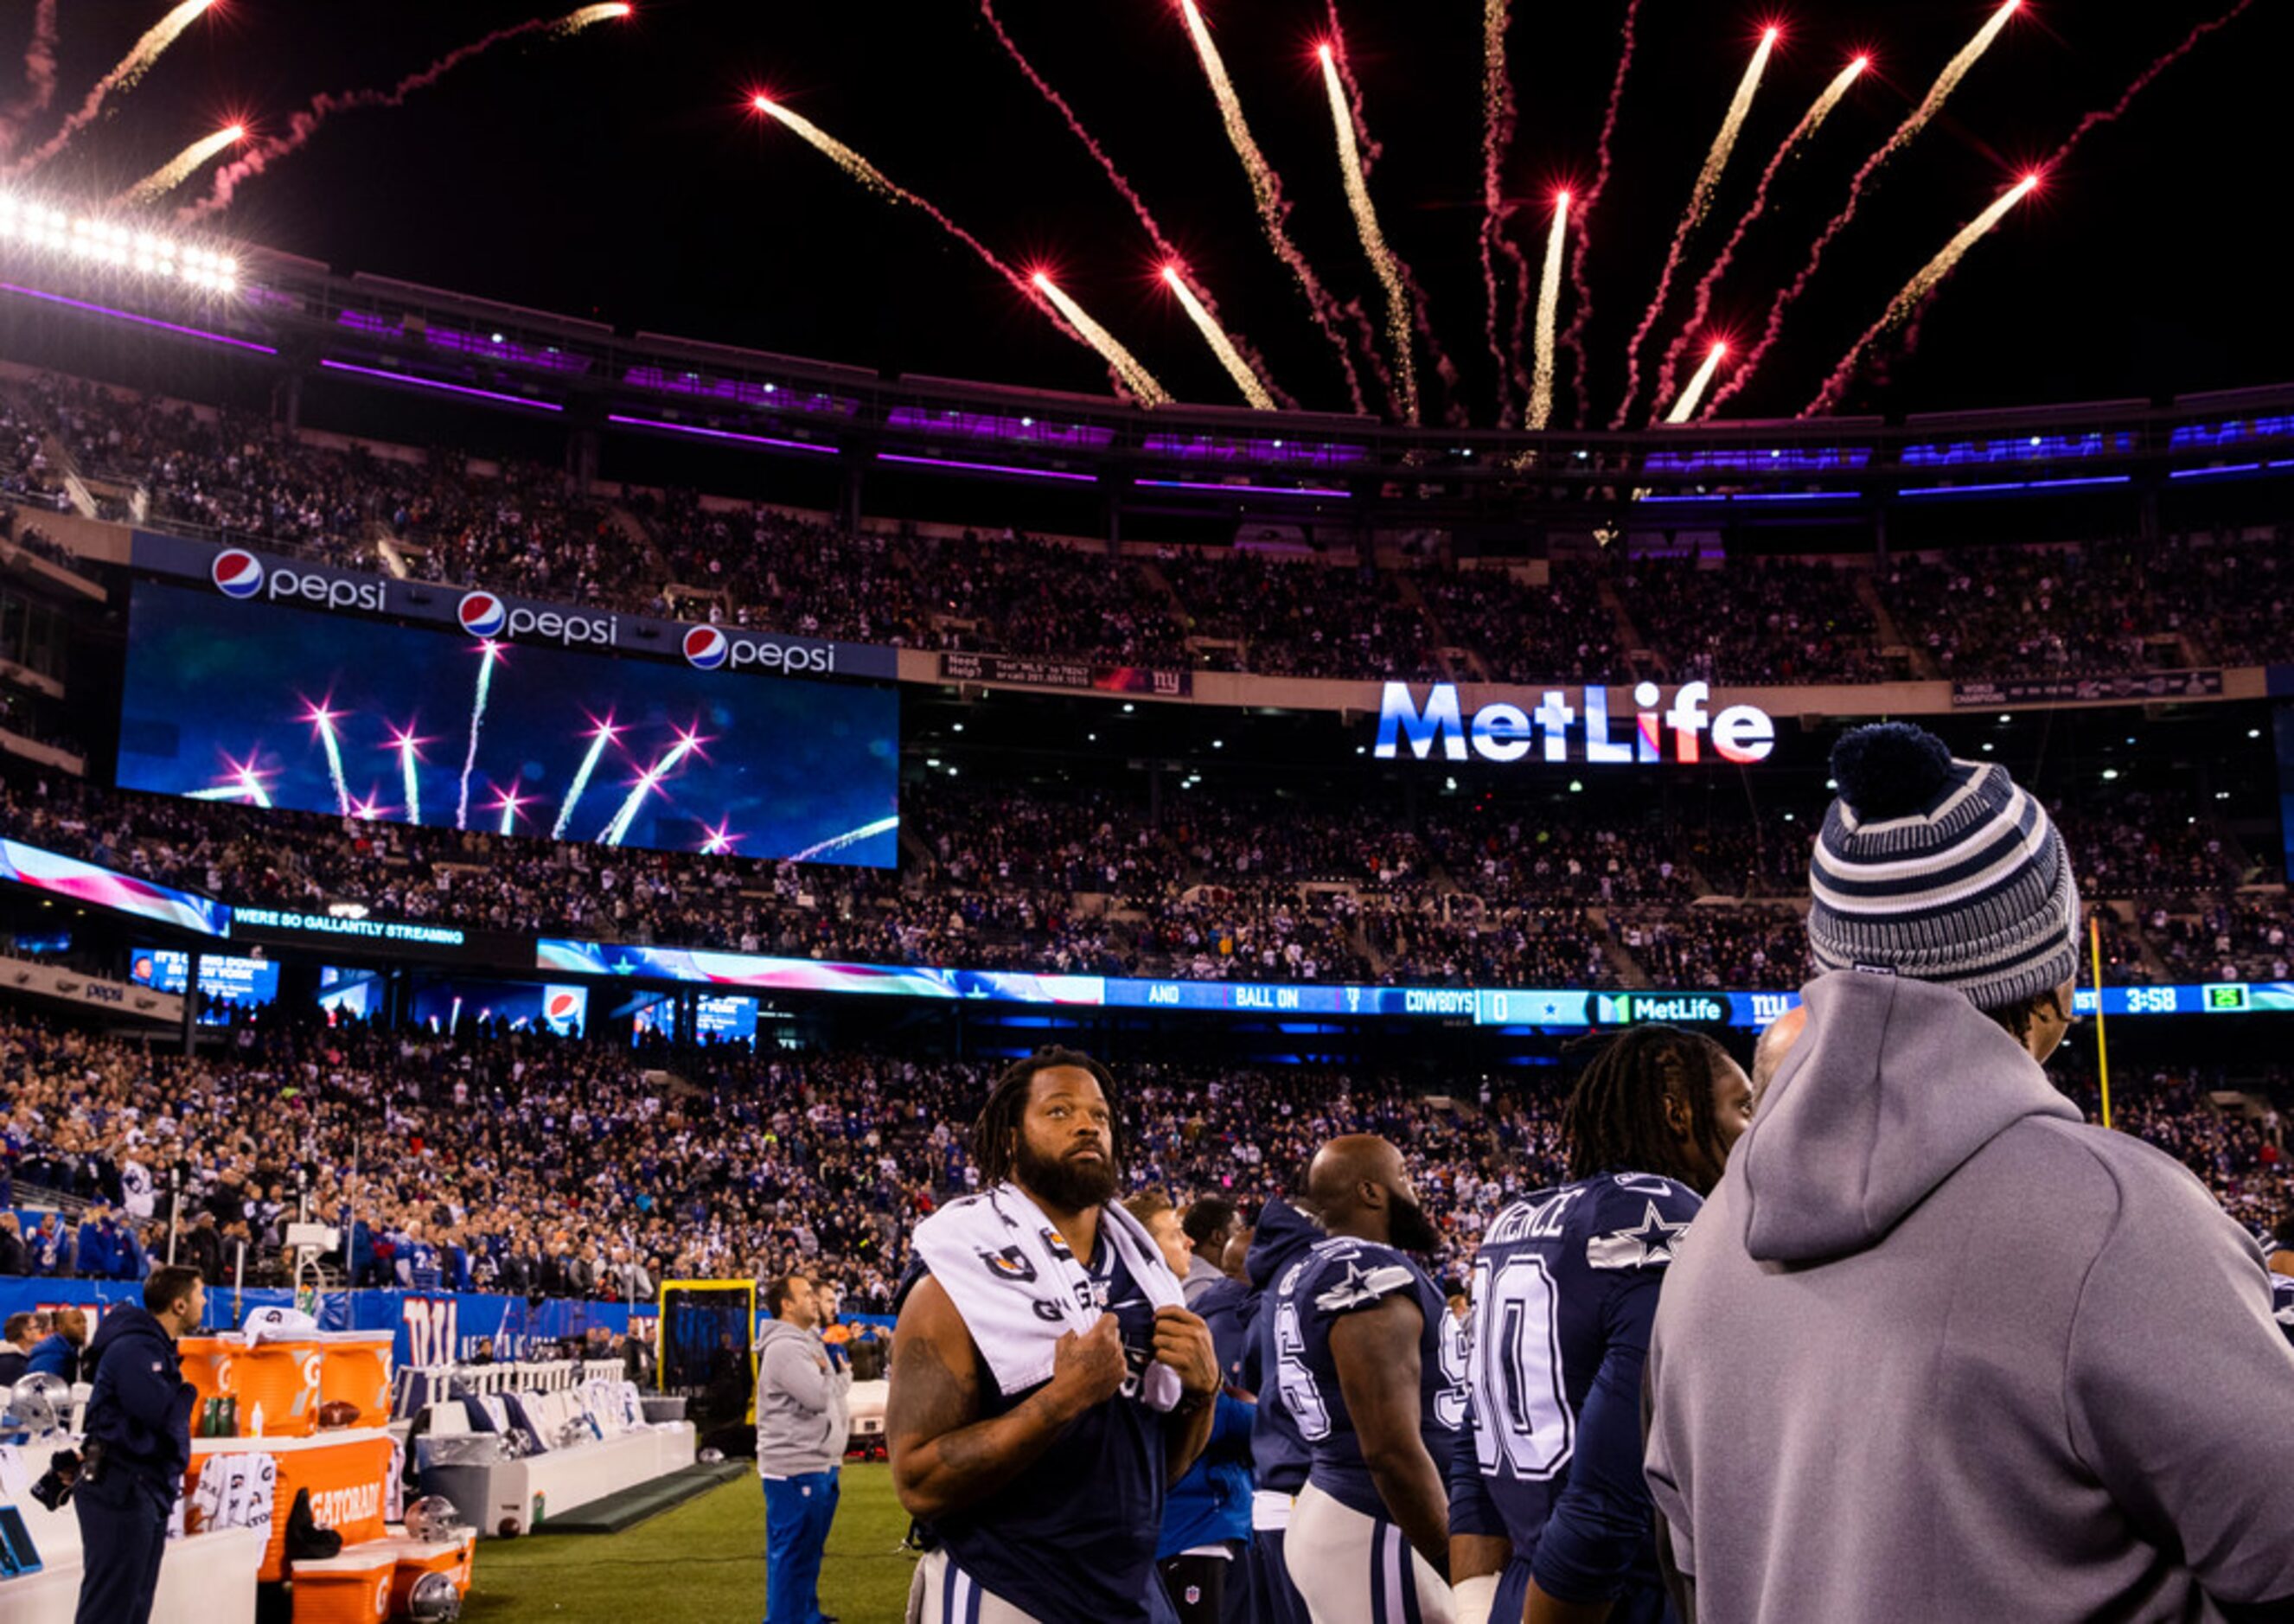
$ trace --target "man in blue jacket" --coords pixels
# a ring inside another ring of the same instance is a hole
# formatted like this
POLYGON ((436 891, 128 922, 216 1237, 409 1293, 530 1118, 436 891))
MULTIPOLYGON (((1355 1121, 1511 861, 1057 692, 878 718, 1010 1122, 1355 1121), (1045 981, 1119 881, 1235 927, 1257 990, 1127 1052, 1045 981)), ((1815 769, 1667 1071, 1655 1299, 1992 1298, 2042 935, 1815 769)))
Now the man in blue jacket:
POLYGON ((77 1383, 91 1367, 85 1352, 89 1339, 85 1310, 77 1307, 67 1307, 55 1311, 53 1331, 33 1347, 28 1360, 26 1374, 45 1374, 54 1375, 68 1384, 77 1383))
POLYGON ((199 1327, 204 1317, 204 1286, 196 1271, 167 1265, 154 1270, 145 1285, 142 1308, 124 1304, 108 1311, 88 1351, 94 1372, 85 1425, 86 1458, 74 1496, 85 1555, 76 1624, 148 1624, 166 1546, 168 1521, 191 1453, 190 1424, 197 1391, 182 1377, 175 1339, 199 1327))
POLYGON ((1234 1207, 1222 1201, 1198 1201, 1184 1223, 1162 1197, 1151 1196, 1127 1204, 1165 1248, 1166 1259, 1192 1289, 1198 1283, 1182 1271, 1201 1263, 1209 1277, 1190 1300, 1212 1332, 1213 1344, 1226 1385, 1217 1398, 1212 1434, 1203 1454, 1167 1494, 1157 1555, 1157 1567, 1181 1624, 1212 1624, 1244 1612, 1240 1604, 1248 1593, 1248 1570, 1240 1563, 1249 1544, 1252 1492, 1249 1457, 1255 1405, 1235 1388, 1246 1346, 1248 1288, 1216 1266, 1190 1228, 1205 1228, 1223 1243, 1232 1243, 1238 1227, 1234 1207), (1213 1220, 1207 1227, 1197 1220, 1208 1210, 1213 1220))
POLYGON ((1251 1443, 1254 1479, 1252 1517, 1254 1560, 1251 1563, 1253 1624, 1308 1624, 1309 1612, 1289 1575, 1284 1548, 1289 1516, 1296 1495, 1306 1484, 1312 1456, 1292 1409, 1281 1400, 1275 1338, 1274 1283, 1323 1236, 1321 1228, 1303 1212, 1279 1198, 1263 1207, 1246 1256, 1246 1272, 1252 1293, 1252 1310, 1239 1385, 1257 1395, 1251 1443))
POLYGON ((100 1205, 89 1208, 78 1229, 77 1251, 78 1270, 89 1278, 109 1279, 117 1277, 119 1260, 117 1231, 106 1209, 100 1205))

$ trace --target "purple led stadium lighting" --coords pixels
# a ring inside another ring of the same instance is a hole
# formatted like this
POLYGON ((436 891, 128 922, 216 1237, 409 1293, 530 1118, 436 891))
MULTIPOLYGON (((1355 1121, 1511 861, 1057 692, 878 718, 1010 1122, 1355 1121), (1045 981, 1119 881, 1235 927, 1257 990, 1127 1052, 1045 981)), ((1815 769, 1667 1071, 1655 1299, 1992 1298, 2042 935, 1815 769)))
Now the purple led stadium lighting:
POLYGON ((834 456, 840 454, 836 447, 665 420, 617 414, 607 414, 609 423, 714 439, 732 441, 787 450, 834 456))
POLYGON ((927 434, 942 434, 1074 450, 1096 451, 1108 449, 1114 440, 1112 428, 957 411, 934 411, 915 406, 894 407, 887 418, 888 428, 927 434))
POLYGON ((1282 463, 1318 466, 1357 463, 1368 459, 1368 448, 1355 444, 1255 438, 1232 439, 1217 437, 1161 433, 1148 435, 1143 448, 1146 455, 1194 461, 1282 463))
POLYGON ((279 352, 273 347, 238 338, 9 282, 0 282, 0 291, 9 292, 77 309, 117 320, 150 327, 216 343, 274 355, 279 352))
POLYGON ((1096 483, 1096 476, 1056 470, 960 461, 880 452, 877 460, 881 462, 922 467, 937 470, 985 473, 1077 483, 1096 483))
POLYGON ((2206 468, 2170 470, 2168 477, 2174 479, 2200 478, 2258 471, 2262 465, 2257 462, 2206 468))
POLYGON ((554 348, 534 350, 510 340, 432 326, 424 332, 424 340, 429 347, 486 360, 505 361, 517 365, 571 376, 585 374, 591 366, 590 360, 554 348))
POLYGON ((324 369, 368 375, 378 379, 542 410, 552 412, 563 412, 563 405, 515 395, 386 370, 322 358, 319 364, 324 369))
POLYGON ((1226 484, 1214 481, 1140 479, 1134 482, 1139 487, 1192 491, 1218 494, 1282 497, 1351 499, 1351 492, 1330 487, 1278 487, 1250 485, 1226 484))
POLYGON ((622 382, 628 387, 655 392, 725 401, 761 409, 803 412, 850 418, 857 413, 857 402, 822 392, 807 393, 774 383, 753 383, 715 378, 696 372, 673 373, 659 366, 636 366, 624 372, 622 382))

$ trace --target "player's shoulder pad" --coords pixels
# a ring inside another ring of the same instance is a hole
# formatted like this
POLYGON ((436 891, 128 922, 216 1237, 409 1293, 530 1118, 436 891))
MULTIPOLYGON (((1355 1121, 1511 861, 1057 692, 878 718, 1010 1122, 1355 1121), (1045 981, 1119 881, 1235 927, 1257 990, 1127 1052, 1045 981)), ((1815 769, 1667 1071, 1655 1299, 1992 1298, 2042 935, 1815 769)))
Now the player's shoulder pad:
POLYGON ((1413 1292, 1422 1274, 1403 1253, 1382 1245, 1346 1238, 1337 1238, 1317 1244, 1308 1281, 1314 1309, 1323 1314, 1343 1314, 1371 1306, 1393 1294, 1413 1292))
POLYGON ((1703 1204, 1703 1197, 1679 1181, 1655 1175, 1621 1172, 1588 1181, 1582 1207, 1572 1215, 1571 1230, 1582 1238, 1587 1266, 1598 1269, 1631 1269, 1659 1268, 1670 1263, 1703 1204))

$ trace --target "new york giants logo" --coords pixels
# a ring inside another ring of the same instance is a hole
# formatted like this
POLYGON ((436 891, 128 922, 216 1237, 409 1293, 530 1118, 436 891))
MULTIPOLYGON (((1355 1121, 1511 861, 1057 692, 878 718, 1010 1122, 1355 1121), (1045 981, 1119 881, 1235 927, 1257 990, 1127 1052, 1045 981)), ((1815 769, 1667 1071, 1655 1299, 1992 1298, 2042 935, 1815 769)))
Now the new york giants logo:
POLYGON ((410 1368, 427 1369, 454 1363, 458 1345, 459 1304, 452 1297, 410 1297, 403 1302, 402 1322, 409 1351, 404 1362, 410 1368))

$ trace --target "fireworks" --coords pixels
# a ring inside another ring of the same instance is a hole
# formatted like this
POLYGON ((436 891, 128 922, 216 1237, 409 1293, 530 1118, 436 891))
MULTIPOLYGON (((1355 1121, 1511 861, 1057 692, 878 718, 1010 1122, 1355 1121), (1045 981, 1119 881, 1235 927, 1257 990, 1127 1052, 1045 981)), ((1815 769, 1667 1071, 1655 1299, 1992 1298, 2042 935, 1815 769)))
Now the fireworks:
POLYGON ((1497 371, 1501 422, 1509 419, 1511 408, 1508 380, 1525 396, 1530 386, 1523 366, 1524 326, 1529 298, 1527 260, 1504 230, 1512 208, 1504 201, 1503 161, 1514 138, 1518 110, 1508 64, 1506 42, 1510 22, 1510 0, 1484 0, 1484 125, 1483 210, 1479 249, 1486 297, 1486 339, 1497 371), (1515 294, 1509 347, 1501 347, 1498 331, 1499 287, 1494 254, 1502 252, 1514 271, 1515 294))
POLYGON ((494 667, 505 656, 501 646, 488 639, 478 646, 481 658, 469 718, 466 755, 460 775, 455 828, 467 828, 470 778, 475 766, 494 667))
POLYGON ((679 731, 674 744, 657 762, 645 770, 632 786, 627 797, 598 837, 601 844, 611 846, 621 845, 646 798, 656 788, 662 780, 689 754, 697 750, 702 741, 696 730, 679 731))
POLYGON ((1716 342, 1710 348, 1704 361, 1692 377, 1689 385, 1664 417, 1665 423, 1676 425, 1687 422, 1693 415, 1700 400, 1727 355, 1727 344, 1716 342))
POLYGON ((453 50, 386 90, 372 88, 321 94, 290 118, 283 133, 257 142, 251 151, 218 171, 207 195, 180 211, 183 219, 197 218, 229 207, 241 184, 263 173, 269 165, 302 149, 333 114, 346 111, 400 107, 415 94, 435 84, 459 66, 501 45, 529 35, 546 32, 565 36, 611 17, 628 15, 629 6, 587 6, 565 17, 535 19, 493 31, 453 50))
POLYGON ((1288 209, 1278 176, 1265 158, 1250 131, 1223 61, 1193 0, 1181 0, 1183 13, 1203 71, 1220 110, 1224 131, 1246 173, 1262 227, 1273 250, 1291 272, 1306 297, 1316 323, 1337 352, 1354 412, 1367 410, 1359 378, 1340 325, 1343 312, 1289 236, 1286 219, 1288 209))
POLYGON ((352 797, 347 788, 335 724, 342 714, 329 711, 324 700, 314 704, 308 704, 303 720, 314 729, 322 745, 339 811, 345 817, 352 814, 352 797))
POLYGON ((1265 383, 1246 363, 1239 349, 1217 323, 1210 312, 1190 289, 1175 264, 1164 266, 1163 278, 1249 404, 1260 410, 1273 410, 1277 404, 1265 383))
POLYGON ((1678 363, 1709 313, 1712 295, 1745 235, 1764 213, 1770 187, 1786 161, 1802 142, 1810 137, 1869 66, 1869 58, 1860 55, 1853 59, 1826 88, 1783 142, 1762 173, 1750 205, 1694 292, 1691 311, 1682 330, 1668 347, 1662 364, 1656 391, 1659 401, 1668 397, 1673 388, 1678 363))
POLYGON ((592 717, 591 743, 577 770, 551 830, 551 839, 562 839, 576 806, 583 795, 606 748, 616 739, 619 731, 610 713, 601 721, 592 717))
POLYGON ((264 775, 255 765, 256 757, 252 753, 245 763, 234 761, 226 754, 223 757, 226 770, 225 782, 208 788, 189 792, 188 798, 209 801, 242 800, 260 809, 270 809, 273 804, 262 779, 264 775))
POLYGON ((1729 385, 1714 395, 1707 413, 1716 410, 1745 386, 1776 340, 1786 314, 1815 276, 1826 249, 1853 218, 1867 184, 1882 167, 1932 121, 1952 93, 2021 6, 2021 0, 2004 0, 1980 30, 1946 65, 1920 102, 1851 179, 1847 203, 1818 235, 1798 277, 1780 293, 1771 306, 1761 335, 1729 385))
POLYGON ((1040 271, 1031 277, 1032 284, 1102 358, 1140 403, 1150 407, 1171 404, 1171 396, 1127 349, 1040 271))
POLYGON ((1613 429, 1623 428, 1639 392, 1639 351, 1659 318, 1690 236, 1704 216, 1737 139, 1780 31, 1774 27, 1767 29, 1744 74, 1694 186, 1689 204, 1676 229, 1651 304, 1629 342, 1626 354, 1628 374, 1625 394, 1610 425, 1613 429))
POLYGON ((7 151, 24 122, 45 110, 53 99, 58 78, 56 53, 60 0, 37 0, 30 35, 24 57, 25 94, 5 110, 0 110, 0 152, 7 151))
POLYGON ((1566 191, 1556 197, 1553 218, 1549 233, 1542 274, 1535 327, 1534 368, 1525 426, 1531 428, 1544 428, 1550 414, 1555 370, 1556 333, 1561 276, 1571 198, 1566 191))
POLYGON ((187 179, 211 159, 246 137, 244 126, 235 124, 188 145, 178 154, 120 195, 116 201, 125 207, 142 207, 154 202, 187 179))
POLYGON ((405 821, 413 824, 420 824, 421 815, 419 772, 419 746, 428 741, 414 738, 413 724, 411 721, 404 729, 394 730, 387 746, 398 754, 405 802, 405 821))
POLYGON ((1041 96, 1057 111, 1134 213, 1165 263, 1165 278, 1181 296, 1183 306, 1208 341, 1220 362, 1254 406, 1272 410, 1277 395, 1265 361, 1246 343, 1220 326, 1216 299, 1200 282, 1191 286, 1184 257, 1166 234, 1145 202, 1067 102, 1022 53, 997 15, 992 0, 980 0, 982 15, 1000 45, 1041 96))
POLYGON ((1346 90, 1339 78, 1331 45, 1320 46, 1319 55, 1332 115, 1342 181, 1351 211, 1367 256, 1383 288, 1387 302, 1388 339, 1395 354, 1403 420, 1416 423, 1419 412, 1411 302, 1396 258, 1387 245, 1371 196, 1346 90))
POLYGON ((495 788, 496 799, 488 810, 500 813, 496 833, 505 836, 514 834, 516 823, 523 814, 523 808, 529 797, 519 796, 515 783, 506 788, 495 788))
POLYGON ((2053 171, 2093 129, 2111 123, 2123 115, 2136 96, 2168 67, 2196 46, 2208 35, 2225 26, 2249 9, 2253 0, 2238 0, 2227 12, 2192 29, 2176 45, 2157 59, 2133 81, 2113 106, 2087 114, 2061 146, 2044 162, 2042 171, 2053 171))
POLYGON ((900 820, 895 815, 875 820, 817 844, 793 854, 785 861, 793 862, 817 861, 832 853, 897 830, 900 820))
MULTIPOLYGON (((1060 303, 1047 296, 1039 280, 1024 277, 934 204, 888 178, 874 164, 800 115, 761 94, 752 97, 752 108, 785 126, 880 199, 915 208, 967 247, 1032 303, 1046 312, 1062 332, 1090 347, 1110 360, 1111 373, 1120 388, 1138 393, 1135 380, 1115 366, 1106 352, 1068 317, 1060 303)), ((1146 377, 1143 368, 1137 369, 1139 377, 1146 377)))
POLYGON ((174 41, 213 4, 215 0, 182 0, 138 39, 123 60, 94 84, 79 107, 47 142, 16 162, 7 172, 11 177, 28 172, 61 152, 74 136, 98 116, 110 94, 132 88, 174 41))
POLYGON ((1868 347, 1883 334, 1907 322, 1941 281, 1981 238, 1989 233, 2012 208, 2040 184, 2039 175, 2027 175, 1952 238, 1943 249, 1917 273, 1891 303, 1879 319, 1857 340, 1802 415, 1808 416, 1830 408, 1848 385, 1868 347))
POLYGON ((569 37, 599 22, 625 18, 631 14, 633 8, 631 4, 612 0, 612 3, 590 4, 581 8, 557 21, 552 31, 561 37, 569 37))
MULTIPOLYGON (((1635 52, 1639 0, 1629 0, 1622 24, 1621 50, 1598 143, 1596 175, 1582 203, 1582 215, 1589 216, 1600 200, 1612 167, 1612 145, 1624 89, 1635 52)), ((1578 418, 1582 424, 1587 410, 1587 360, 1582 336, 1590 318, 1591 304, 1587 260, 1590 241, 1582 219, 1570 264, 1570 277, 1577 302, 1569 328, 1561 340, 1572 350, 1578 418)), ((1550 411, 1550 377, 1545 388, 1550 411)))
POLYGON ((705 837, 700 851, 703 855, 732 854, 742 836, 729 832, 729 820, 728 816, 713 828, 704 825, 705 837))

